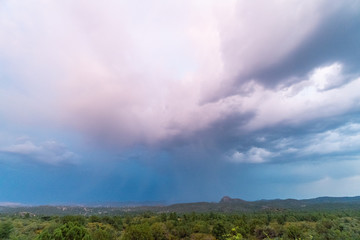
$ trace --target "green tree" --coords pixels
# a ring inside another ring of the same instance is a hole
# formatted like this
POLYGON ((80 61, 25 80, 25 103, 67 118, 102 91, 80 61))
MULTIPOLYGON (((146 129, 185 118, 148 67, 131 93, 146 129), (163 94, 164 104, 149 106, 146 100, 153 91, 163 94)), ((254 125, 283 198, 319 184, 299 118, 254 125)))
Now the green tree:
POLYGON ((36 238, 36 240, 51 240, 53 239, 53 235, 49 233, 50 232, 46 229, 47 230, 43 230, 36 238))
POLYGON ((86 218, 83 216, 77 215, 73 216, 75 215, 70 215, 62 217, 62 223, 67 224, 65 223, 70 223, 70 222, 79 224, 80 225, 84 225, 86 222, 86 218))
POLYGON ((63 236, 65 237, 65 240, 90 240, 90 237, 85 227, 81 226, 82 225, 67 223, 69 224, 65 224, 62 229, 63 236))
POLYGON ((220 240, 224 240, 225 238, 226 230, 223 224, 222 223, 218 223, 213 227, 212 231, 212 235, 216 237, 216 239, 220 240))
POLYGON ((13 229, 13 225, 9 221, 5 221, 0 223, 0 239, 8 239, 13 229))
POLYGON ((232 228, 230 234, 228 234, 226 235, 225 240, 242 240, 243 238, 242 234, 240 232, 239 234, 238 227, 235 228, 232 228))
POLYGON ((183 238, 187 238, 191 235, 192 231, 190 226, 188 225, 180 225, 176 226, 176 227, 174 232, 177 237, 183 239, 183 238))
POLYGON ((167 231, 166 227, 164 223, 156 222, 151 227, 152 237, 153 235, 154 240, 167 240, 167 231))
POLYGON ((115 231, 112 226, 108 224, 98 223, 90 223, 86 226, 89 230, 90 236, 95 240, 111 240, 116 239, 116 235, 115 231))
POLYGON ((148 224, 139 224, 135 225, 131 225, 126 228, 123 238, 123 240, 152 240, 154 239, 152 235, 151 230, 148 224))
POLYGON ((299 226, 292 224, 293 225, 289 225, 286 229, 286 234, 289 239, 295 239, 293 240, 301 239, 303 236, 303 232, 299 226))
POLYGON ((78 224, 78 223, 69 222, 57 228, 56 228, 51 234, 47 229, 41 232, 36 239, 39 240, 87 240, 91 240, 91 238, 87 230, 84 226, 78 224))

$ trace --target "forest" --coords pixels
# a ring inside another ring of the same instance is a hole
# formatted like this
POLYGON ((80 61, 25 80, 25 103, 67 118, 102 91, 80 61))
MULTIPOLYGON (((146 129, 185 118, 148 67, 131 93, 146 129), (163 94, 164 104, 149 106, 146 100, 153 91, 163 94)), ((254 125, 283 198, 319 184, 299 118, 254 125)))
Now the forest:
POLYGON ((23 240, 129 240, 174 240, 178 239, 191 240, 207 240, 274 239, 295 239, 299 240, 312 239, 326 240, 337 239, 341 240, 352 239, 360 239, 360 210, 335 210, 303 211, 289 210, 228 213, 217 213, 213 212, 203 213, 178 213, 174 212, 164 213, 147 212, 116 215, 93 215, 89 216, 79 215, 68 215, 64 216, 54 215, 50 216, 44 215, 38 215, 28 212, 21 212, 14 214, 0 214, 0 239, 23 240))

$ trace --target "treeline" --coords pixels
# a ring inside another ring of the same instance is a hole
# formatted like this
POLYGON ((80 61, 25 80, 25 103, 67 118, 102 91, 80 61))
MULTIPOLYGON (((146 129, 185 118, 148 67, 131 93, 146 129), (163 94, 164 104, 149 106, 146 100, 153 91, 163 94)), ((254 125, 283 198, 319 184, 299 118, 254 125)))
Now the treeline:
POLYGON ((177 239, 196 240, 212 240, 267 239, 317 239, 322 240, 339 239, 360 239, 360 212, 356 211, 312 212, 303 212, 289 211, 273 212, 269 211, 243 214, 197 213, 188 213, 184 214, 174 213, 153 213, 147 212, 135 215, 111 216, 83 216, 79 215, 71 216, 35 216, 30 213, 23 213, 19 215, 0 215, 0 239, 25 240, 114 240, 173 240, 177 239))

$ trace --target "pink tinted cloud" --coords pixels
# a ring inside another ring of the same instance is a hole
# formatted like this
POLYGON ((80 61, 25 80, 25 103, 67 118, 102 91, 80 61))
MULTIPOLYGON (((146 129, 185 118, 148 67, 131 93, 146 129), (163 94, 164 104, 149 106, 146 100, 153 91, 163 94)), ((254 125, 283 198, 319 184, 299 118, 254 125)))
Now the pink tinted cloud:
POLYGON ((9 67, 7 71, 13 82, 4 90, 5 94, 0 97, 2 114, 24 121, 66 127, 84 134, 92 139, 121 146, 135 144, 156 144, 183 134, 189 134, 204 129, 234 113, 244 114, 255 112, 259 115, 244 128, 259 128, 298 116, 304 108, 289 113, 288 109, 302 107, 295 99, 286 104, 282 104, 277 117, 268 117, 269 113, 259 103, 265 99, 275 105, 283 101, 280 89, 267 90, 257 83, 248 84, 251 94, 230 96, 221 93, 235 82, 234 78, 268 66, 281 60, 303 42, 321 23, 332 8, 322 11, 325 1, 299 1, 229 1, 226 5, 211 1, 184 1, 171 4, 167 1, 160 0, 143 2, 119 1, 35 1, 8 1, 5 9, 0 10, 0 51, 9 67), (3 104, 14 98, 11 109, 3 104), (218 101, 204 103, 209 99, 220 96, 218 101), (30 110, 24 113, 23 106, 30 110))

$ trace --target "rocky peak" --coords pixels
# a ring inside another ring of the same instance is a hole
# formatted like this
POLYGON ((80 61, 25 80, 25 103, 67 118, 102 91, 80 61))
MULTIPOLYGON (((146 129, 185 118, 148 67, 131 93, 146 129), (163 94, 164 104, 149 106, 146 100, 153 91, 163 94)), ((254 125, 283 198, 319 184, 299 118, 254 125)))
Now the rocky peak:
POLYGON ((220 203, 245 203, 247 202, 243 200, 238 198, 232 198, 228 196, 224 196, 220 201, 220 203))
POLYGON ((232 202, 233 199, 228 196, 224 196, 220 201, 220 203, 227 203, 232 202))

